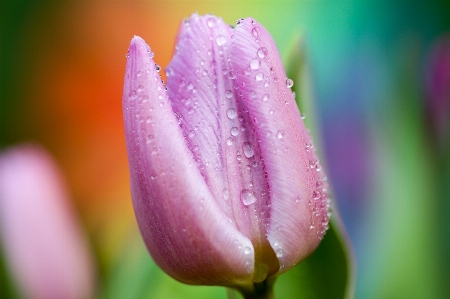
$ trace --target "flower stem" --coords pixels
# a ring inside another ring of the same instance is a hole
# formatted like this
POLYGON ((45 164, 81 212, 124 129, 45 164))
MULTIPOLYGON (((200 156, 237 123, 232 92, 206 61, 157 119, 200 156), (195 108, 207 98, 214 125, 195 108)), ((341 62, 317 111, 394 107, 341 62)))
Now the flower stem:
MULTIPOLYGON (((239 293, 240 292, 244 299, 274 299, 273 285, 274 285, 275 278, 271 278, 263 281, 259 283, 253 283, 253 287, 250 289, 238 289, 239 293)), ((229 299, 237 299, 236 293, 229 289, 228 293, 229 299)))

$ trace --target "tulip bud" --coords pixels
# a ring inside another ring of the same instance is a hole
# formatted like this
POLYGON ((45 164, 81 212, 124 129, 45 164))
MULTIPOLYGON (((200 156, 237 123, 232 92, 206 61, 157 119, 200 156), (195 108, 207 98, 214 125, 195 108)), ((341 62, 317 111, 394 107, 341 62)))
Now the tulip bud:
POLYGON ((8 264, 23 297, 33 299, 78 299, 89 298, 93 295, 94 287, 94 271, 92 265, 92 259, 86 242, 74 215, 67 202, 68 196, 64 187, 59 173, 52 160, 44 150, 35 146, 22 146, 6 151, 0 155, 0 196, 1 214, 0 223, 1 239, 8 264))
POLYGON ((286 75, 274 41, 264 27, 251 18, 239 20, 235 29, 225 24, 222 19, 211 15, 199 16, 195 14, 181 24, 174 56, 166 70, 167 89, 163 84, 151 50, 140 37, 133 37, 128 53, 123 100, 125 130, 130 169, 132 197, 137 221, 145 243, 155 262, 172 277, 185 283, 242 287, 261 282, 284 272, 306 257, 317 247, 327 228, 329 217, 326 179, 314 151, 314 147, 297 108, 291 88, 293 83, 286 75))

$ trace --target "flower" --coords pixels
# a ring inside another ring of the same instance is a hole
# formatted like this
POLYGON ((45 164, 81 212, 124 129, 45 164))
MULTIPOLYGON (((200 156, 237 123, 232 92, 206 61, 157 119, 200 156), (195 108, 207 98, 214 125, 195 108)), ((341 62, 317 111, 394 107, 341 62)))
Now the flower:
POLYGON ((444 148, 449 145, 450 117, 450 34, 447 34, 440 37, 432 46, 431 52, 428 57, 426 75, 426 96, 427 100, 426 105, 428 119, 432 130, 431 131, 436 137, 437 143, 444 148))
POLYGON ((19 287, 21 295, 29 299, 86 298, 91 298, 94 290, 94 270, 92 266, 92 257, 85 239, 82 234, 80 226, 68 204, 68 196, 60 175, 51 157, 40 147, 29 145, 23 145, 8 150, 0 155, 0 190, 1 212, 0 224, 1 239, 8 265, 19 287))
POLYGON ((199 16, 195 14, 181 24, 174 56, 166 70, 167 89, 159 76, 160 67, 154 63, 152 51, 139 36, 133 37, 128 51, 123 100, 125 130, 130 170, 131 190, 136 217, 144 241, 152 257, 161 268, 177 280, 191 284, 245 286, 261 282, 284 272, 306 257, 316 248, 327 228, 329 217, 326 179, 315 154, 313 144, 296 105, 291 88, 294 82, 287 78, 274 42, 264 27, 251 18, 239 20, 235 29, 225 24, 222 19, 211 15, 199 16))

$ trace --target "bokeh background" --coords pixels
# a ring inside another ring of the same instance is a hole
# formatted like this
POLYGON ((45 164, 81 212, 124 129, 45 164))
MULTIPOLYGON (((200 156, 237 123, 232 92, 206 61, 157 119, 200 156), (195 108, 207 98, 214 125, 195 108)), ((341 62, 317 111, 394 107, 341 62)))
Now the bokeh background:
MULTIPOLYGON (((264 25, 275 39, 287 67, 299 36, 307 68, 309 93, 314 100, 316 114, 306 116, 318 134, 336 201, 354 248, 357 267, 356 298, 450 298, 450 134, 450 5, 448 1, 334 1, 23 1, 2 0, 0 4, 0 148, 24 142, 36 142, 46 147, 56 159, 66 177, 74 204, 97 257, 99 272, 99 294, 106 298, 197 298, 206 294, 212 298, 225 298, 225 292, 219 288, 185 287, 158 272, 158 284, 154 284, 147 278, 159 271, 142 249, 132 208, 128 179, 128 169, 121 110, 121 100, 127 48, 134 34, 143 37, 154 51, 156 63, 164 67, 170 60, 179 22, 193 12, 216 14, 232 25, 238 18, 252 16, 264 25), (112 287, 102 282, 117 280, 112 287)), ((7 265, 2 263, 2 282, 9 282, 7 265)), ((296 81, 297 95, 303 85, 296 81)), ((304 297, 315 298, 313 292, 304 297)))

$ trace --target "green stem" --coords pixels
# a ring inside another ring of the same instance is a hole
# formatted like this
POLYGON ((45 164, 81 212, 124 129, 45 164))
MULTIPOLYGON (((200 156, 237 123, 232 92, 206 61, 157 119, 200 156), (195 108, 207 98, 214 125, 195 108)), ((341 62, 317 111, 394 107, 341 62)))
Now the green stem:
MULTIPOLYGON (((275 280, 275 278, 270 278, 258 283, 253 283, 253 287, 249 289, 245 289, 239 288, 238 290, 242 295, 245 299, 272 299, 276 298, 274 296, 273 287, 275 280)), ((228 293, 229 299, 236 299, 238 298, 235 293, 231 290, 229 290, 228 293)))

